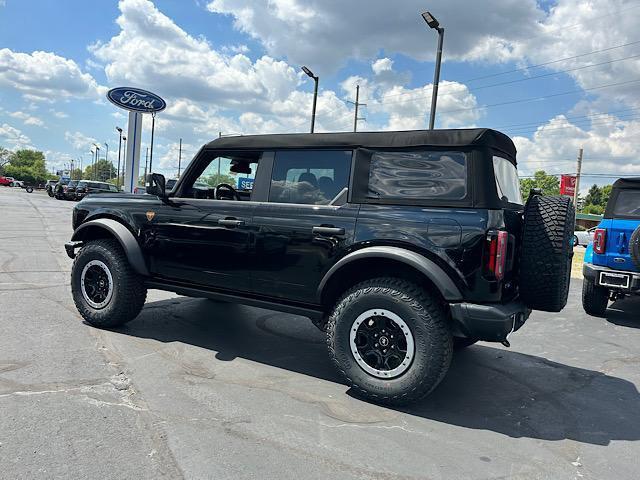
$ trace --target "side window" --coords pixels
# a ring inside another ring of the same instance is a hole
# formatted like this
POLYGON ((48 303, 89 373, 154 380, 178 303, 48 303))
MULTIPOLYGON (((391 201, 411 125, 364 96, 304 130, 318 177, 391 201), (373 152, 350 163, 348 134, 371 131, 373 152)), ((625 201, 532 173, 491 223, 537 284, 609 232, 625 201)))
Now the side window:
POLYGON ((352 151, 333 150, 329 151, 315 150, 276 151, 269 195, 269 202, 323 205, 344 203, 346 198, 344 194, 348 186, 351 165, 352 151))
POLYGON ((421 151, 379 151, 372 154, 370 165, 368 190, 367 197, 373 199, 394 199, 417 200, 429 199, 446 200, 463 200, 467 193, 467 161, 465 153, 453 151, 421 151))
POLYGON ((493 163, 498 194, 501 199, 506 198, 508 202, 514 203, 522 205, 524 203, 522 197, 518 175, 516 166, 506 159, 497 156, 493 156, 493 163))

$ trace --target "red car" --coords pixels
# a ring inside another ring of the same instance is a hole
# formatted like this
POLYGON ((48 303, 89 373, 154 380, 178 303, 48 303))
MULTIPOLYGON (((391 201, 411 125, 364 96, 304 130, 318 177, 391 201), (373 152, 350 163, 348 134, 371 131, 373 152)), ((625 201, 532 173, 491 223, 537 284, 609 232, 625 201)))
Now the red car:
POLYGON ((10 177, 0 176, 0 185, 5 186, 10 186, 16 180, 12 177, 10 177))

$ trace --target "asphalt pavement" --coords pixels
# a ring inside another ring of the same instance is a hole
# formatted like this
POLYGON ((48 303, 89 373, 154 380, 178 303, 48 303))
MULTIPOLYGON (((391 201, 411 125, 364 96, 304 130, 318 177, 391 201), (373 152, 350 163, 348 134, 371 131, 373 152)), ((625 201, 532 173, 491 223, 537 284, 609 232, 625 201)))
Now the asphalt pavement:
POLYGON ((139 318, 117 331, 101 331, 83 323, 74 306, 69 290, 70 261, 62 245, 71 237, 71 202, 57 201, 42 193, 0 187, 0 479, 70 478, 137 479, 175 478, 202 479, 627 479, 639 479, 640 425, 640 298, 616 302, 602 319, 585 315, 580 304, 581 280, 573 278, 569 306, 559 314, 535 312, 522 330, 511 336, 511 349, 485 342, 456 353, 448 376, 430 397, 405 409, 384 408, 355 399, 336 374, 328 358, 322 334, 304 317, 152 291, 139 318))

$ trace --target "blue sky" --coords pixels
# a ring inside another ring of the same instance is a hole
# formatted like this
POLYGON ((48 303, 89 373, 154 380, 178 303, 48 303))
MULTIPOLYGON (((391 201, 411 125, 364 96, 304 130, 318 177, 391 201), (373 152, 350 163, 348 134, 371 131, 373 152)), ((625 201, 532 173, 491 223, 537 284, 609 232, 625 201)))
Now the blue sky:
MULTIPOLYGON (((150 89, 166 98, 169 108, 158 115, 155 150, 157 169, 168 175, 175 174, 178 138, 182 137, 187 158, 219 132, 248 134, 308 130, 313 83, 299 71, 304 63, 320 76, 319 131, 340 131, 352 128, 355 84, 361 84, 362 115, 361 130, 425 128, 433 76, 436 36, 418 15, 427 7, 445 25, 445 60, 442 71, 437 126, 450 128, 476 126, 497 127, 515 139, 524 176, 541 167, 553 173, 572 173, 578 148, 584 147, 586 174, 640 175, 637 153, 640 65, 639 2, 618 0, 537 2, 533 0, 484 0, 471 3, 460 0, 425 2, 309 0, 155 0, 88 1, 0 0, 0 146, 12 149, 30 146, 44 151, 52 169, 72 159, 88 158, 92 142, 117 144, 115 126, 127 127, 124 113, 105 100, 106 89, 124 85, 150 89), (617 21, 595 22, 606 16, 617 21), (542 68, 524 68, 543 63, 542 68)), ((584 183, 604 183, 611 179, 593 176, 584 183)), ((143 149, 149 141, 148 127, 143 140, 143 149)))

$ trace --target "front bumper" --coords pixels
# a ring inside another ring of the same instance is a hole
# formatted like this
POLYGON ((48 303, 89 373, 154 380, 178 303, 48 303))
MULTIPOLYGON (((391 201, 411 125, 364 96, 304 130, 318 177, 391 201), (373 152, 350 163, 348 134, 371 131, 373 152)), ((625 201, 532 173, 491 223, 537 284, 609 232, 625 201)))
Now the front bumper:
POLYGON ((600 285, 600 273, 604 272, 616 274, 626 274, 630 275, 629 288, 619 288, 608 286, 604 287, 612 290, 629 293, 640 293, 640 273, 629 271, 616 270, 608 267, 586 263, 583 266, 583 274, 584 278, 593 281, 596 285, 600 285))
POLYGON ((75 258, 75 250, 83 245, 83 241, 71 241, 66 243, 65 243, 64 247, 67 254, 71 259, 75 258))
POLYGON ((518 330, 526 322, 532 311, 517 299, 506 304, 483 304, 461 303, 450 304, 451 312, 457 331, 453 331, 455 335, 486 341, 501 342, 505 340, 510 332, 518 330))

